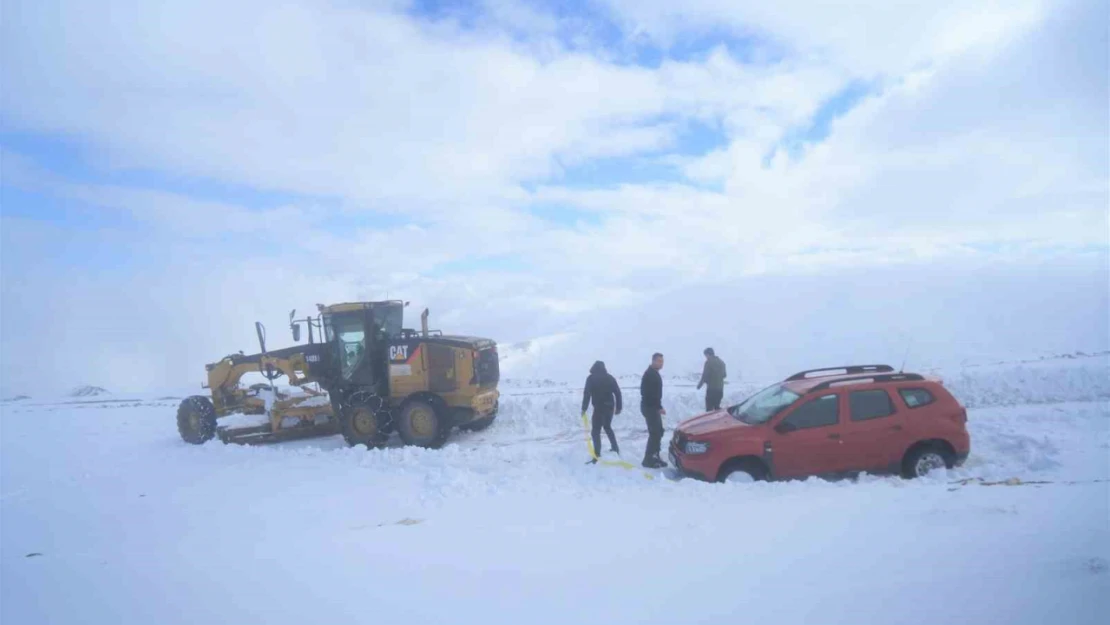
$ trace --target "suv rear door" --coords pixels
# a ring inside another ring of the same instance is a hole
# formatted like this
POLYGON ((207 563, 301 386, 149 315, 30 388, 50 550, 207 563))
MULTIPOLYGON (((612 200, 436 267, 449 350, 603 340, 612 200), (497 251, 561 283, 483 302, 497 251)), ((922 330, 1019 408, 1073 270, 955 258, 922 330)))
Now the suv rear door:
POLYGON ((898 405, 890 394, 891 389, 880 387, 847 390, 848 411, 842 435, 845 443, 845 449, 850 458, 850 470, 871 471, 875 472, 897 470, 910 435, 906 428, 906 412, 898 409, 898 405))
POLYGON ((840 395, 834 391, 825 394, 801 400, 775 423, 772 438, 773 460, 773 472, 776 477, 798 477, 838 472, 844 461, 844 448, 841 436, 841 416, 844 408, 840 395))

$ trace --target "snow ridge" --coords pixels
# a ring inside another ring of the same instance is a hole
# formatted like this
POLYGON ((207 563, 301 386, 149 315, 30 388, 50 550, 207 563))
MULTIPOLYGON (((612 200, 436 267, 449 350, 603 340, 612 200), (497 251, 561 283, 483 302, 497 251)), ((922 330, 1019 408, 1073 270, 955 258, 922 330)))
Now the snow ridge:
POLYGON ((99 386, 85 385, 74 389, 69 393, 69 397, 79 398, 90 397, 95 397, 110 394, 107 390, 99 386))

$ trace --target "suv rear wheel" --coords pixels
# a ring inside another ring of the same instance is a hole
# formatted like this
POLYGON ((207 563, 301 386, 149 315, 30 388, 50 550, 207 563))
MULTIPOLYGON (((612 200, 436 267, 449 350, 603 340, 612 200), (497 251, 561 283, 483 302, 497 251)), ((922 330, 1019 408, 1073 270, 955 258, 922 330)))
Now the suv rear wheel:
POLYGON ((910 450, 903 461, 903 476, 908 479, 922 477, 939 469, 946 469, 953 466, 953 459, 948 451, 939 446, 940 445, 920 445, 910 450))

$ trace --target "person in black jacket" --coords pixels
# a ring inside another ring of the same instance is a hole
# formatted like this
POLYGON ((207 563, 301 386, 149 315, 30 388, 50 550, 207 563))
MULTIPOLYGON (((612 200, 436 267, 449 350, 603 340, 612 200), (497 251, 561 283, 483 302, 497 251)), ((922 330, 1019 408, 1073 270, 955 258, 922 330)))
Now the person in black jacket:
POLYGON ((705 408, 706 412, 720 410, 723 393, 724 380, 728 376, 725 362, 715 355, 713 348, 709 347, 705 349, 703 353, 706 359, 701 378, 697 386, 698 391, 706 385, 705 408))
POLYGON ((662 380, 659 371, 663 366, 663 354, 655 353, 652 358, 652 363, 646 370, 642 377, 640 390, 641 394, 641 412, 645 419, 649 434, 643 462, 643 466, 649 468, 663 468, 669 465, 659 457, 662 438, 664 433, 662 421, 662 417, 666 412, 662 405, 662 380))
MULTIPOLYGON (((584 416, 592 400, 594 410, 591 421, 592 438, 594 450, 597 456, 601 456, 600 435, 602 428, 608 437, 612 452, 619 454, 619 447, 611 425, 614 413, 619 415, 622 410, 622 395, 618 384, 613 376, 608 373, 602 361, 596 361, 592 367, 584 385, 582 404, 582 412, 584 416)), ((595 457, 591 462, 597 462, 595 457)))

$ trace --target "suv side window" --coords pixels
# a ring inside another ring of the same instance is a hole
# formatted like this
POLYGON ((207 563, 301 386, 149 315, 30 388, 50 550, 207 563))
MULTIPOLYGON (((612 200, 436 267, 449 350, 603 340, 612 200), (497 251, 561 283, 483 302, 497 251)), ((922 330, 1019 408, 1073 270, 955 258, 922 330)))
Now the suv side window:
POLYGON ((907 407, 912 409, 930 404, 935 401, 935 397, 928 390, 921 388, 907 388, 898 390, 907 407))
POLYGON ((861 421, 890 416, 896 411, 887 391, 882 389, 872 389, 874 390, 854 391, 849 394, 849 401, 852 421, 861 421))
POLYGON ((834 425, 838 423, 839 417, 839 403, 837 395, 833 394, 819 397, 804 404, 798 408, 783 421, 799 429, 804 429, 834 425))

